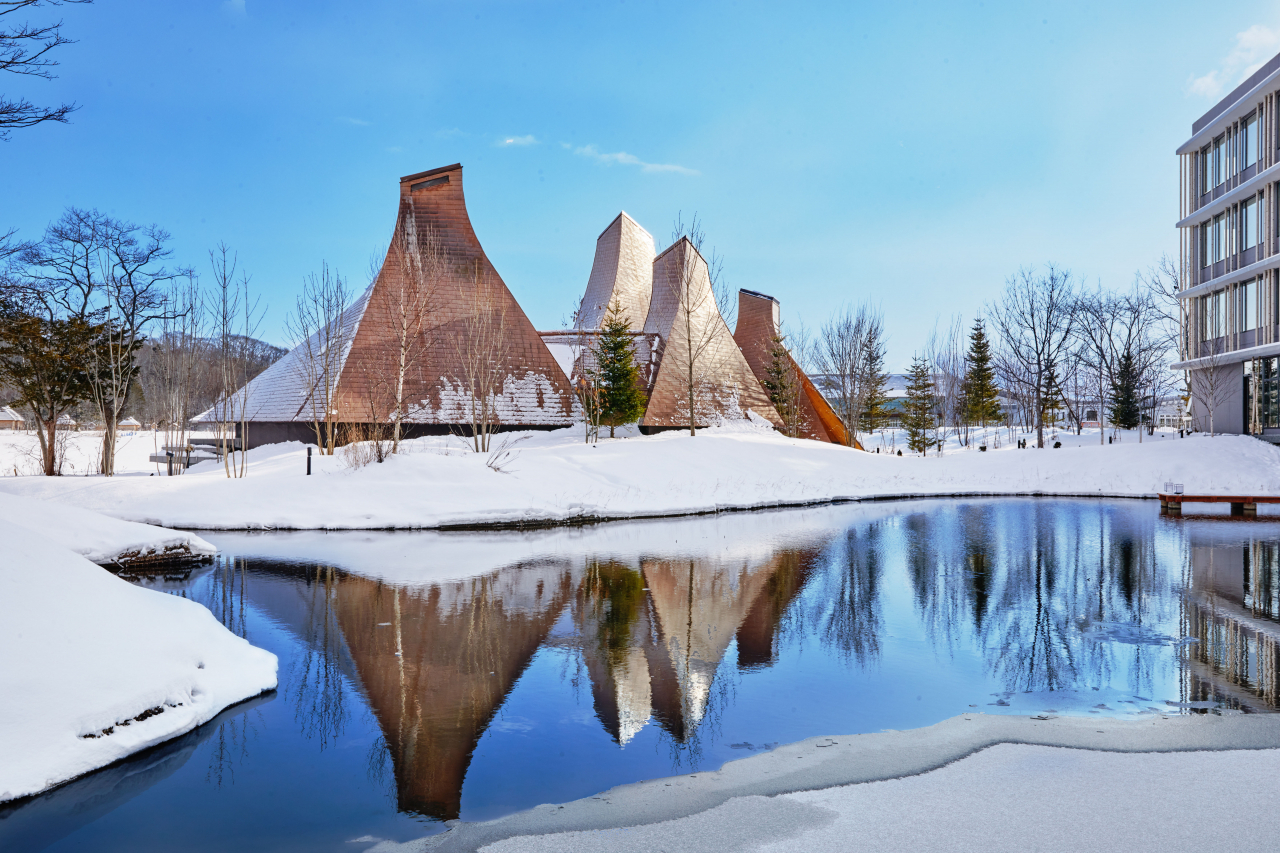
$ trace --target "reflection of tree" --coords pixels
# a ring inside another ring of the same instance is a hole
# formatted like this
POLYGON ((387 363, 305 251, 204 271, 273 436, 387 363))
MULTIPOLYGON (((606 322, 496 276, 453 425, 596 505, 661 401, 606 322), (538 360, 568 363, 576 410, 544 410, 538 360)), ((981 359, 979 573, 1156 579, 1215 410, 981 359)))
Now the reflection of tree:
POLYGON ((845 658, 865 667, 877 660, 880 652, 879 636, 881 632, 880 589, 882 570, 883 527, 881 523, 871 523, 861 535, 856 527, 848 530, 839 553, 833 554, 831 563, 839 568, 824 575, 823 582, 826 588, 816 602, 816 615, 823 640, 845 658))
POLYGON ((638 570, 616 562, 590 561, 576 598, 575 617, 581 636, 583 661, 590 676, 595 712, 602 725, 621 746, 627 744, 649 720, 651 699, 650 676, 645 647, 652 644, 651 627, 643 578, 638 570))
MULTIPOLYGON (((250 717, 250 712, 219 722, 216 731, 210 740, 210 753, 209 766, 206 773, 206 780, 218 788, 222 786, 225 776, 230 784, 234 784, 234 767, 248 758, 248 750, 249 742, 257 738, 257 729, 250 717)), ((261 712, 253 711, 254 716, 261 720, 261 712)))
POLYGON ((341 736, 349 717, 348 684, 339 667, 344 639, 334 612, 334 604, 338 594, 338 570, 330 566, 317 565, 308 569, 307 582, 309 592, 301 655, 294 661, 284 692, 293 694, 296 720, 307 738, 318 739, 322 750, 341 736))

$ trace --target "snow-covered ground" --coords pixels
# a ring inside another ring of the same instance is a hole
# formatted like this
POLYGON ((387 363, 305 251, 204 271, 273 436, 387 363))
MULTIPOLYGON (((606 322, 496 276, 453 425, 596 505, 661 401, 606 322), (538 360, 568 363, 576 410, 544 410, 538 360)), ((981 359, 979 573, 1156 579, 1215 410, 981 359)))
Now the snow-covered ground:
MULTIPOLYGON (((2 515, 21 510, 11 498, 0 504, 0 685, 0 802, 36 793, 193 729, 232 704, 276 687, 277 658, 227 631, 206 608, 190 600, 133 586, 90 562, 59 540, 75 527, 66 518, 90 523, 89 551, 121 525, 106 519, 96 526, 88 513, 66 513, 43 535, 2 515)), ((60 514, 51 509, 37 511, 52 519, 60 514)))
POLYGON ((1139 722, 1068 717, 1012 717, 965 714, 921 729, 807 739, 725 764, 719 769, 622 785, 573 802, 544 805, 492 821, 456 824, 443 834, 402 843, 367 836, 363 853, 555 851, 559 853, 670 851, 1011 851, 1202 850, 1206 830, 1240 850, 1272 850, 1280 818, 1269 802, 1280 772, 1280 717, 1276 715, 1163 718, 1139 722))
POLYGON ((91 511, 29 498, 0 493, 0 519, 39 534, 95 563, 119 565, 181 559, 202 559, 212 557, 217 549, 205 540, 193 534, 140 523, 124 521, 91 511))
MULTIPOLYGON (((353 468, 346 453, 312 459, 313 476, 306 477, 306 450, 301 443, 270 445, 251 451, 248 478, 227 479, 219 463, 203 463, 176 477, 155 476, 144 434, 140 452, 122 452, 118 477, 0 477, 0 493, 70 504, 128 520, 195 529, 295 528, 300 529, 425 528, 456 525, 510 524, 685 514, 856 499, 933 495, 1032 494, 1150 497, 1170 482, 1182 483, 1187 493, 1280 493, 1280 449, 1249 437, 1196 435, 1183 439, 1164 431, 1140 440, 1136 432, 1121 433, 1114 444, 1099 444, 1097 430, 1078 436, 1059 431, 1060 449, 1019 449, 1003 429, 998 448, 992 435, 987 453, 953 445, 938 457, 859 452, 818 442, 788 439, 767 428, 728 426, 701 430, 696 438, 678 431, 583 444, 580 428, 496 436, 491 454, 476 454, 457 436, 408 441, 405 452, 382 463, 353 468)), ((11 467, 26 433, 0 437, 0 472, 11 467)))

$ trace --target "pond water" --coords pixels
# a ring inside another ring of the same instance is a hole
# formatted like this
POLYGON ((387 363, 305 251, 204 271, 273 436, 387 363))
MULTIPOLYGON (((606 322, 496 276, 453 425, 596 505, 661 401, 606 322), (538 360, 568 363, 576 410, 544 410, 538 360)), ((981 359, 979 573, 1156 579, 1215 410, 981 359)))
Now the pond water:
POLYGON ((234 708, 187 736, 32 800, 0 809, 0 850, 364 850, 379 838, 402 841, 442 830, 447 819, 479 820, 592 794, 617 784, 706 768, 804 737, 922 727, 964 712, 1115 717, 1274 711, 1280 614, 1280 520, 1162 519, 1154 502, 992 499, 878 503, 529 532, 211 534, 223 554, 211 565, 134 582, 205 603, 232 631, 280 656, 280 689, 234 708))

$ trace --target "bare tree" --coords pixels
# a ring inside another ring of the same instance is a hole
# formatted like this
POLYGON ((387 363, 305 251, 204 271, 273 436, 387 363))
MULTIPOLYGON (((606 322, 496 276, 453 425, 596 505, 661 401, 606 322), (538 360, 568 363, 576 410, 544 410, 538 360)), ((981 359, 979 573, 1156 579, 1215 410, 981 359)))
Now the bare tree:
POLYGON ((57 306, 65 315, 103 326, 103 336, 89 352, 90 363, 85 366, 93 388, 92 398, 103 421, 104 432, 100 462, 101 474, 114 475, 116 427, 130 398, 138 371, 136 355, 151 324, 164 318, 170 305, 165 294, 170 283, 186 274, 186 269, 168 269, 163 263, 173 254, 167 245, 171 235, 156 225, 138 226, 101 213, 72 207, 56 222, 50 225, 41 241, 28 247, 21 257, 31 289, 51 306, 57 306))
POLYGON ((947 331, 940 333, 936 327, 927 344, 925 358, 932 367, 933 393, 936 410, 936 423, 935 438, 938 454, 941 455, 949 434, 954 433, 958 435, 966 423, 964 386, 965 372, 965 346, 966 336, 961 319, 957 314, 947 331))
MULTIPOLYGON (((449 269, 449 253, 440 235, 430 226, 419 234, 414 213, 410 210, 405 213, 389 254, 398 274, 390 278, 376 293, 381 302, 377 307, 388 317, 391 326, 395 360, 390 399, 390 419, 392 424, 391 453, 398 453, 405 419, 409 414, 410 403, 406 398, 407 381, 420 373, 427 355, 436 345, 440 327, 432 321, 437 314, 441 283, 449 269)), ((372 279, 376 282, 381 270, 372 279)))
POLYGON ((1001 299, 991 307, 990 314, 1001 339, 1005 376, 1022 386, 1030 400, 1038 448, 1044 448, 1044 397, 1053 366, 1060 362, 1071 341, 1076 319, 1076 286, 1069 272, 1050 264, 1042 275, 1030 269, 1023 269, 1008 279, 1001 299))
POLYGON ((491 436, 501 428, 501 400, 504 382, 507 375, 508 345, 506 330, 506 307, 500 285, 494 283, 480 260, 476 260, 470 271, 472 282, 472 308, 450 337, 458 371, 450 378, 458 385, 462 395, 463 416, 471 430, 474 452, 489 452, 491 436))
POLYGON ((248 415, 250 382, 254 374, 254 360, 250 352, 262 318, 260 300, 252 296, 248 272, 238 269, 238 256, 223 242, 209 252, 214 282, 211 304, 214 337, 213 346, 218 397, 213 409, 215 428, 224 463, 224 471, 229 478, 245 477, 248 469, 248 415))
MULTIPOLYGON (((210 347, 204 336, 205 307, 203 295, 193 273, 176 284, 166 296, 168 305, 160 324, 158 333, 150 339, 140 354, 140 378, 146 390, 147 415, 164 437, 164 446, 185 446, 188 441, 187 430, 189 421, 197 412, 199 388, 207 368, 210 347)), ((179 466, 178 473, 185 473, 185 466, 179 466)))
POLYGON ((287 328, 295 343, 298 377, 307 395, 305 404, 320 453, 332 456, 340 438, 337 404, 337 386, 350 342, 350 332, 346 316, 351 300, 346 283, 337 272, 331 272, 326 262, 319 276, 313 273, 305 280, 302 293, 298 296, 294 315, 287 320, 287 328))
POLYGON ((1194 401, 1208 413, 1209 432, 1211 436, 1215 435, 1215 414, 1218 408, 1229 400, 1237 385, 1232 379, 1232 372, 1225 357, 1225 338, 1219 337, 1204 342, 1200 348, 1199 366, 1191 370, 1191 391, 1194 401))
POLYGON ((665 342, 663 356, 679 367, 680 391, 688 419, 690 435, 695 437, 699 420, 707 422, 716 414, 718 401, 724 390, 712 362, 728 334, 725 311, 732 311, 732 302, 723 278, 723 261, 713 249, 709 258, 702 254, 707 235, 696 213, 687 227, 679 215, 673 227, 672 240, 674 244, 686 239, 693 251, 680 251, 680 267, 668 282, 669 296, 676 308, 676 320, 670 340, 665 342))
MULTIPOLYGON (((33 24, 26 21, 9 25, 7 16, 44 6, 68 4, 88 4, 93 0, 3 0, 0 4, 0 70, 21 76, 50 80, 55 78, 53 71, 58 64, 51 54, 55 49, 75 42, 61 33, 62 23, 33 24)), ((39 107, 22 97, 14 98, 0 95, 0 141, 7 140, 13 129, 27 128, 47 121, 66 123, 68 115, 78 108, 73 104, 65 103, 55 107, 39 107)))
POLYGON ((847 306, 824 323, 813 345, 812 359, 832 393, 832 406, 843 423, 851 446, 857 445, 870 399, 882 383, 877 366, 882 362, 885 342, 883 318, 877 310, 863 304, 856 309, 847 306))

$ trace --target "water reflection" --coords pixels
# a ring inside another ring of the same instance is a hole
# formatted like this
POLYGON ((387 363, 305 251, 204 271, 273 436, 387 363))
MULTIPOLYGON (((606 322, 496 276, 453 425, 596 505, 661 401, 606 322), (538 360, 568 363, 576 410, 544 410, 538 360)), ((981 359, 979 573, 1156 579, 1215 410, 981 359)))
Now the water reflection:
MULTIPOLYGON (((975 707, 994 712, 1126 715, 1274 710, 1279 700, 1276 670, 1280 639, 1280 523, 1161 519, 1154 505, 1092 501, 978 500, 904 502, 528 533, 456 534, 231 534, 211 536, 227 556, 195 576, 150 582, 204 602, 225 624, 252 641, 264 616, 297 646, 283 657, 278 701, 290 710, 296 736, 321 752, 360 746, 368 789, 385 793, 397 812, 438 820, 486 817, 687 768, 707 768, 765 744, 816 735, 926 725, 975 707), (377 733, 353 744, 350 731, 377 733)), ((265 736, 245 717, 208 744, 208 782, 230 786, 265 736)))
POLYGON ((1280 525, 1265 522, 1239 523, 1192 519, 1186 522, 1191 578, 1182 601, 1182 630, 1198 642, 1187 649, 1183 699, 1190 705, 1217 704, 1244 711, 1270 710, 1280 703, 1277 660, 1280 655, 1280 525))

